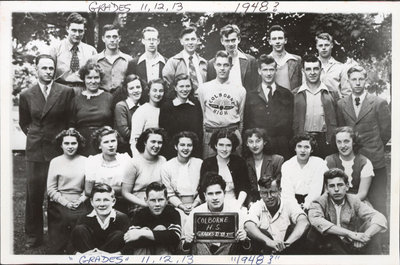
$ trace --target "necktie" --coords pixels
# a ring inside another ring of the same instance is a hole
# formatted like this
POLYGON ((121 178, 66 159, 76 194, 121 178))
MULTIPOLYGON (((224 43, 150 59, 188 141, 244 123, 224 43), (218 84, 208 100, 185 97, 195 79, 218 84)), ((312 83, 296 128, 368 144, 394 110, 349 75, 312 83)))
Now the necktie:
POLYGON ((272 87, 271 86, 267 86, 268 90, 269 88, 268 98, 268 102, 269 104, 272 99, 272 87))
POLYGON ((71 60, 70 67, 73 72, 75 72, 79 70, 79 59, 77 54, 78 48, 78 46, 74 45, 71 50, 72 55, 71 60))
POLYGON ((44 85, 43 90, 44 96, 47 101, 48 93, 48 86, 46 85, 44 85))
POLYGON ((356 96, 355 101, 356 106, 359 106, 360 104, 360 99, 361 98, 357 97, 356 96))
POLYGON ((198 87, 198 81, 196 72, 193 61, 193 56, 189 56, 189 72, 190 78, 192 82, 193 86, 193 91, 196 91, 198 87))

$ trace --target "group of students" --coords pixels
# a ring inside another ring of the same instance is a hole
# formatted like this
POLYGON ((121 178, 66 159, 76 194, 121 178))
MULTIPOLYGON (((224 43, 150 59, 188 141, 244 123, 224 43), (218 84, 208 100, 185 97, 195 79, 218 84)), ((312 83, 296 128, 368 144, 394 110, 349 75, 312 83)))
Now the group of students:
POLYGON ((282 26, 271 26, 267 37, 273 50, 269 55, 263 54, 257 59, 240 51, 240 29, 235 25, 227 25, 221 29, 221 44, 225 47, 209 62, 196 53, 199 40, 195 26, 184 28, 179 38, 184 50, 168 60, 156 51, 160 40, 156 29, 148 27, 143 30, 144 54, 134 59, 119 50, 119 29, 114 25, 104 25, 102 38, 106 47, 103 52, 94 54, 94 48, 82 42, 85 20, 80 14, 72 13, 67 20, 68 37, 52 47, 49 55, 43 54, 36 57, 39 84, 22 92, 20 98, 20 126, 27 135, 26 155, 28 176, 25 230, 28 236, 27 247, 41 245, 43 234, 42 202, 47 180, 50 253, 85 252, 96 248, 110 253, 141 254, 190 253, 194 254, 289 253, 301 254, 322 253, 379 253, 378 233, 387 230, 386 218, 379 211, 387 215, 386 183, 387 179, 383 147, 390 138, 390 113, 387 102, 365 92, 366 72, 361 66, 346 66, 331 58, 333 40, 329 34, 323 33, 316 37, 319 57, 311 55, 301 57, 285 52, 286 36, 282 26), (198 243, 193 232, 193 215, 197 212, 235 212, 239 213, 237 243, 198 243), (58 156, 60 146, 64 154, 58 156))

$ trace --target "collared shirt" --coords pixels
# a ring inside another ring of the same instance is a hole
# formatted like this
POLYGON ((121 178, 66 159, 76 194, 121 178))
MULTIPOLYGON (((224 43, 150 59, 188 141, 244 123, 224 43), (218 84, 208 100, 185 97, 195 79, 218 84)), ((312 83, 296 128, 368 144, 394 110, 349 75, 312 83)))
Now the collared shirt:
MULTIPOLYGON (((261 82, 262 89, 264 93, 266 99, 268 100, 268 96, 270 89, 268 88, 266 84, 262 83, 261 82)), ((275 83, 271 83, 273 84, 269 86, 273 89, 272 90, 271 94, 273 95, 276 89, 276 85, 275 83)))
MULTIPOLYGON (((351 90, 350 85, 348 82, 347 71, 351 65, 347 65, 340 62, 336 60, 332 57, 330 57, 327 64, 323 65, 322 63, 321 80, 331 91, 337 91, 341 97, 343 97, 351 94, 351 90)), ((321 60, 322 62, 321 57, 317 57, 321 60)))
POLYGON ((114 57, 115 59, 113 63, 108 60, 105 54, 105 49, 104 51, 94 56, 94 60, 99 64, 102 69, 104 73, 104 77, 102 78, 101 85, 102 88, 108 91, 113 91, 120 86, 123 82, 128 65, 128 62, 133 58, 130 56, 120 51, 119 50, 118 56, 114 57))
POLYGON ((295 89, 290 87, 290 82, 288 64, 286 63, 290 60, 298 60, 294 56, 294 55, 287 52, 284 53, 286 54, 282 57, 277 57, 272 51, 269 55, 273 57, 277 63, 277 70, 275 78, 275 82, 279 85, 286 88, 290 90, 295 89))
POLYGON ((140 105, 139 103, 135 104, 131 98, 129 97, 124 101, 126 102, 129 109, 131 109, 136 106, 140 106, 140 105))
MULTIPOLYGON (((203 79, 201 74, 199 64, 200 66, 200 59, 197 53, 195 53, 191 56, 193 57, 192 60, 196 71, 197 79, 199 84, 203 83, 203 79)), ((191 76, 190 75, 189 60, 190 55, 184 50, 183 49, 182 55, 186 65, 187 71, 187 75, 191 76)))
POLYGON ((240 60, 240 59, 244 59, 247 60, 247 58, 242 52, 238 50, 237 52, 237 56, 236 57, 232 57, 232 67, 229 74, 229 81, 232 83, 236 83, 240 85, 243 85, 241 77, 240 60))
POLYGON ((109 226, 111 221, 114 222, 116 219, 116 212, 113 208, 110 212, 110 213, 103 222, 97 214, 98 213, 94 210, 91 210, 93 211, 86 216, 89 217, 96 217, 97 220, 99 224, 102 229, 102 230, 106 230, 109 226))
POLYGON ((145 61, 146 67, 147 79, 148 81, 156 79, 161 78, 161 76, 159 76, 160 72, 160 63, 166 64, 164 63, 166 63, 164 58, 161 54, 157 52, 155 57, 151 59, 146 58, 146 53, 142 54, 139 58, 138 60, 138 64, 142 62, 143 61, 145 61))
POLYGON ((306 91, 306 114, 305 118, 304 131, 309 132, 326 132, 327 128, 325 121, 325 115, 322 102, 321 95, 321 91, 324 90, 328 91, 326 85, 321 82, 320 86, 314 91, 310 90, 306 82, 299 88, 298 93, 306 91))
POLYGON ((195 104, 191 101, 188 99, 184 102, 181 102, 177 97, 175 98, 174 98, 172 102, 174 106, 178 106, 184 104, 188 104, 194 106, 195 104))
POLYGON ((365 89, 361 96, 359 96, 360 100, 360 103, 357 107, 355 100, 356 96, 352 95, 352 100, 355 113, 358 118, 359 113, 361 109, 362 104, 366 96, 366 94, 365 89))
MULTIPOLYGON (((72 51, 73 46, 67 38, 66 38, 61 41, 50 48, 50 54, 56 61, 56 69, 55 80, 61 79, 65 82, 83 82, 80 78, 78 72, 80 71, 72 72, 70 67, 72 55, 72 51)), ((89 59, 93 57, 97 53, 96 49, 92 46, 82 42, 78 43, 78 49, 77 53, 80 67, 84 66, 89 59)))
POLYGON ((281 200, 279 209, 273 217, 262 199, 261 199, 256 202, 250 207, 246 222, 250 221, 256 224, 256 226, 262 230, 266 231, 272 236, 274 240, 284 241, 284 239, 287 229, 291 223, 296 225, 297 219, 300 215, 306 216, 304 212, 297 203, 292 200, 281 200))
POLYGON ((325 161, 318 157, 310 156, 307 164, 301 167, 297 160, 297 156, 293 156, 292 158, 283 163, 281 170, 282 176, 282 181, 281 185, 282 189, 282 199, 295 199, 295 194, 304 195, 308 195, 305 197, 304 206, 307 208, 313 200, 319 197, 322 191, 323 185, 323 175, 328 169, 325 161))
POLYGON ((341 227, 340 220, 342 206, 345 204, 345 200, 343 200, 343 202, 339 205, 338 205, 332 200, 331 200, 335 208, 337 218, 336 218, 337 220, 336 225, 340 227, 341 227))
POLYGON ((93 97, 97 96, 103 93, 104 91, 100 89, 97 90, 99 91, 95 92, 97 93, 91 94, 86 90, 82 91, 81 94, 85 96, 87 96, 85 97, 89 100, 92 96, 93 97))
POLYGON ((50 93, 53 82, 52 80, 50 83, 46 85, 47 87, 47 88, 46 92, 44 88, 45 84, 43 84, 40 82, 38 82, 38 84, 44 97, 45 97, 46 100, 47 98, 50 93))

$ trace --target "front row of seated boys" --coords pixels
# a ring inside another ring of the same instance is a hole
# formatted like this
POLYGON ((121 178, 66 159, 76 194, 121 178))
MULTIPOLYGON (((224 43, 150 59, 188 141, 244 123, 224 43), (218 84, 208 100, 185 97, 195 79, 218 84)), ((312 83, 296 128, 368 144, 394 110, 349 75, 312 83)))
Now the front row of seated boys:
POLYGON ((184 225, 182 234, 180 215, 173 207, 167 204, 167 191, 163 184, 156 182, 151 183, 146 190, 146 201, 149 206, 143 209, 131 220, 124 214, 114 209, 115 197, 112 188, 106 184, 98 184, 93 189, 89 200, 94 208, 92 212, 78 220, 77 224, 72 233, 71 241, 75 251, 80 253, 96 251, 134 255, 156 255, 179 254, 208 255, 263 254, 267 255, 272 253, 287 254, 381 254, 379 233, 383 232, 388 228, 385 217, 354 195, 346 193, 349 189, 348 176, 340 169, 333 168, 325 172, 324 177, 325 193, 311 203, 307 215, 294 200, 281 199, 280 179, 271 179, 261 178, 258 183, 260 187, 260 200, 252 204, 248 212, 236 205, 224 203, 226 182, 217 173, 207 173, 200 191, 204 193, 205 203, 193 209, 184 225), (237 212, 239 216, 235 243, 205 243, 195 242, 193 231, 193 215, 201 212, 237 212))

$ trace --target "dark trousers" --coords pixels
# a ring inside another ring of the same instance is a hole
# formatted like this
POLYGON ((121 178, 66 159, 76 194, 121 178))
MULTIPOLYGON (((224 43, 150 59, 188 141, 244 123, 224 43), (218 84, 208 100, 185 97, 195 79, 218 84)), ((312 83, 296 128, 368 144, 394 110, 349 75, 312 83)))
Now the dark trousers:
POLYGON ((27 179, 26 198, 25 221, 25 232, 29 238, 37 240, 42 240, 43 236, 43 208, 44 194, 46 189, 47 183, 47 177, 49 165, 49 162, 39 162, 27 161, 27 179))
MULTIPOLYGON (((309 254, 310 252, 309 248, 309 244, 307 244, 307 234, 308 230, 306 230, 302 236, 288 247, 281 252, 279 252, 279 255, 302 255, 309 254)), ((274 249, 271 248, 265 245, 265 244, 261 242, 256 240, 252 240, 252 254, 258 254, 269 255, 273 253, 274 249)), ((287 228, 284 239, 286 240, 290 235, 292 233, 295 226, 296 225, 292 224, 287 228)), ((268 231, 261 229, 261 230, 265 235, 271 239, 273 239, 273 238, 268 231)))
POLYGON ((313 136, 317 143, 317 146, 314 151, 313 149, 312 155, 315 156, 319 157, 323 159, 327 156, 334 153, 335 152, 333 148, 330 143, 331 142, 327 142, 326 135, 326 133, 324 132, 306 132, 309 134, 313 136))
POLYGON ((68 247, 72 230, 75 226, 77 219, 82 216, 88 213, 85 203, 80 204, 80 206, 75 210, 71 210, 64 206, 56 202, 48 201, 48 219, 49 247, 49 254, 68 254, 72 253, 71 247, 68 247))
POLYGON ((94 233, 93 229, 87 225, 83 224, 79 224, 73 229, 72 234, 72 243, 75 249, 79 252, 83 253, 96 248, 106 252, 113 253, 119 251, 123 248, 124 244, 124 232, 119 230, 115 230, 103 235, 94 233))
POLYGON ((375 235, 364 247, 360 248, 355 248, 353 243, 343 240, 339 236, 333 235, 327 235, 323 236, 321 235, 318 241, 320 245, 316 248, 319 253, 313 253, 316 254, 322 254, 345 255, 352 255, 356 254, 365 255, 369 254, 370 255, 375 255, 382 254, 381 252, 380 235, 375 235))
POLYGON ((368 197, 371 203, 376 210, 385 215, 389 221, 389 216, 390 196, 388 196, 387 185, 388 181, 390 182, 386 169, 386 167, 382 168, 374 169, 375 176, 373 177, 369 192, 368 197))

